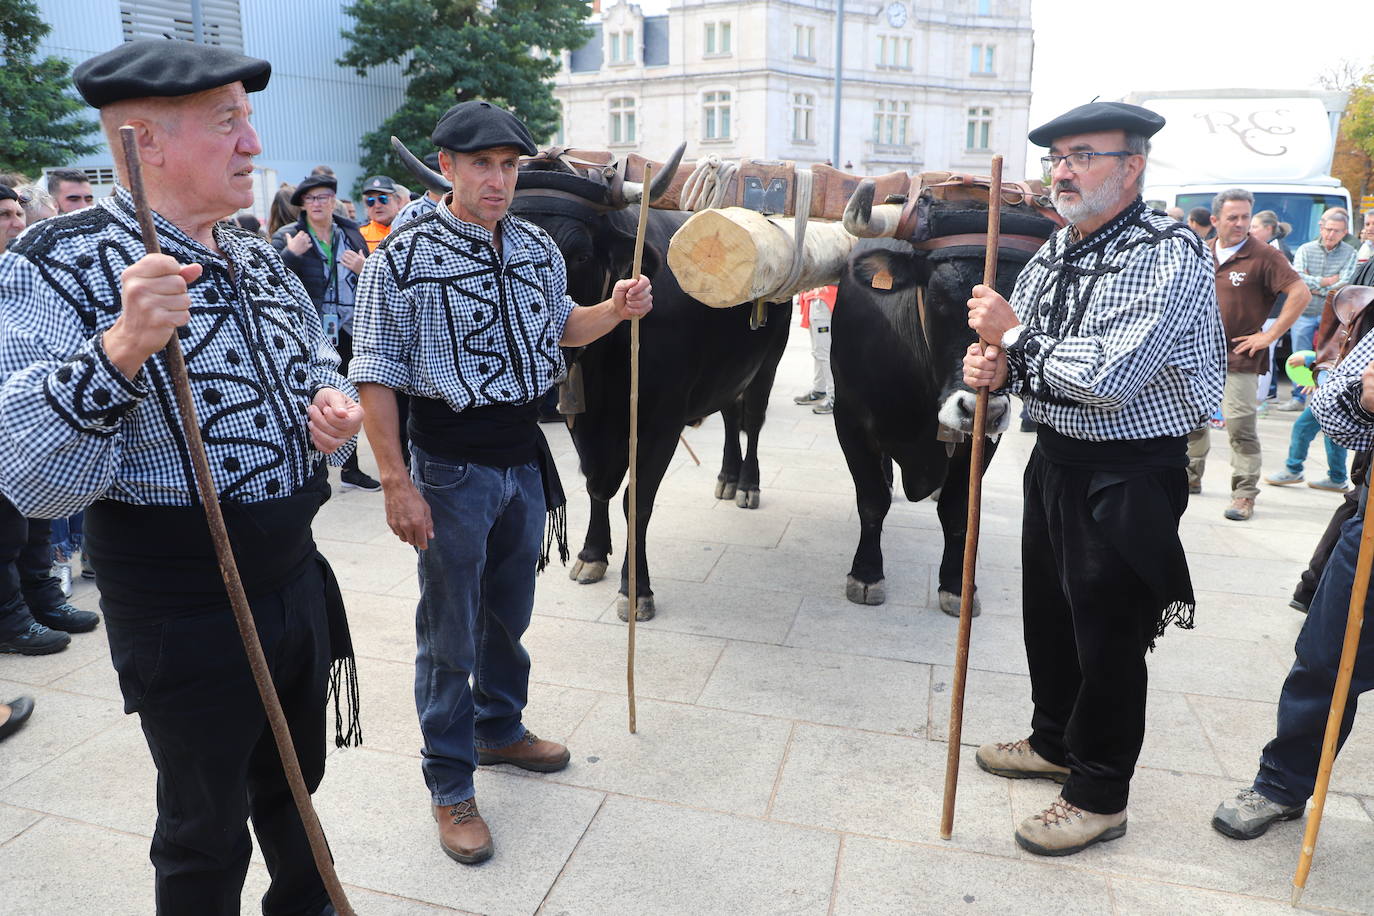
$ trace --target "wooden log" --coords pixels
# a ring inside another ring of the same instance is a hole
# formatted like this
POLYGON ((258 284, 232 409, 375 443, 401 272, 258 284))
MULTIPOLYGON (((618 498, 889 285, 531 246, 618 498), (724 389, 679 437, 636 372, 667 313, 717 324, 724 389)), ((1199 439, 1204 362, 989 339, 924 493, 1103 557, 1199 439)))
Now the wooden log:
POLYGON ((802 269, 794 282, 786 286, 793 266, 795 230, 793 218, 767 217, 752 210, 736 207, 698 212, 676 231, 669 246, 668 261, 680 286, 690 295, 712 308, 726 308, 755 300, 784 301, 804 290, 837 282, 856 240, 840 223, 810 222, 805 231, 802 269))

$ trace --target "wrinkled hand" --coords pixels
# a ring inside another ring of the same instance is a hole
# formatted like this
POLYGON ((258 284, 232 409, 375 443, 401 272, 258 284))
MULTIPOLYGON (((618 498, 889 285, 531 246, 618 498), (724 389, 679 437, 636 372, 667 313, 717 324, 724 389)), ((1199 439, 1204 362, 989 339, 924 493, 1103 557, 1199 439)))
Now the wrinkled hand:
POLYGON ((287 236, 286 247, 288 251, 298 256, 305 254, 309 249, 312 243, 309 233, 305 231, 298 231, 287 236))
POLYGON ((1268 349, 1272 341, 1265 332, 1258 332, 1253 334, 1232 338, 1231 342, 1237 344, 1233 351, 1236 355, 1249 356, 1268 349))
POLYGON ((1320 285, 1324 287, 1329 287, 1337 283, 1339 279, 1339 275, 1331 275, 1320 279, 1320 285))
POLYGON ((1008 366, 1005 353, 1000 346, 988 346, 985 352, 980 343, 975 342, 968 349, 963 360, 964 382, 972 389, 985 388, 996 390, 1004 386, 1008 373, 1008 366))
POLYGON ((972 289, 972 297, 967 301, 969 327, 975 330, 983 340, 992 343, 1000 343, 1004 334, 1021 323, 1005 299, 992 288, 979 283, 972 289))
POLYGON ((355 273, 360 273, 366 259, 366 255, 359 251, 350 249, 343 252, 340 256, 340 263, 345 267, 355 273))
POLYGON ((386 519, 391 530, 404 542, 422 550, 427 548, 428 541, 434 537, 434 529, 430 508, 412 481, 407 478, 396 485, 384 487, 386 519))
POLYGON ((203 268, 200 264, 182 265, 169 255, 147 254, 126 268, 121 275, 121 313, 102 339, 106 353, 125 376, 131 379, 137 375, 147 358, 164 347, 176 329, 187 324, 190 320, 188 285, 200 276, 203 268))
POLYGON ((1362 372, 1360 376, 1361 384, 1361 391, 1360 404, 1367 411, 1374 413, 1374 362, 1371 362, 1362 372))
POLYGON ((648 314, 653 308, 651 285, 647 277, 640 275, 636 280, 620 280, 614 286, 611 298, 615 312, 620 319, 638 318, 648 314))
POLYGON ((309 431, 316 449, 324 454, 331 454, 355 436, 361 428, 363 420, 363 408, 342 392, 332 388, 322 388, 317 393, 307 411, 309 431))

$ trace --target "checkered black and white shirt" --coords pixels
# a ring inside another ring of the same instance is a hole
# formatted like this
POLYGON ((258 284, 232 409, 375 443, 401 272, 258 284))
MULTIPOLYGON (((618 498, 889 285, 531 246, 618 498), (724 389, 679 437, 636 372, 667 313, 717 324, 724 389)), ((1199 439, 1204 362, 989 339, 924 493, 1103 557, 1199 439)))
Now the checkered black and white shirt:
MULTIPOLYGON (((0 258, 0 489, 26 516, 69 516, 102 496, 139 505, 186 506, 199 500, 163 353, 155 354, 131 382, 108 360, 101 339, 121 312, 120 272, 145 254, 129 193, 120 187, 114 196, 77 212, 48 219, 27 230, 0 258)), ((209 250, 154 213, 162 251, 182 263, 202 263, 203 275, 190 285, 191 319, 179 332, 215 484, 223 499, 248 503, 291 494, 310 477, 322 456, 313 449, 306 422, 307 407, 318 389, 330 386, 356 397, 355 389, 338 373, 338 356, 324 338, 319 317, 302 285, 264 238, 221 224, 213 230, 222 255, 209 250)), ((337 465, 352 451, 352 443, 329 457, 337 465)))
POLYGON ((357 293, 350 378, 355 383, 376 383, 419 397, 445 400, 454 411, 500 404, 523 405, 541 397, 565 369, 559 343, 574 303, 566 294, 566 268, 562 255, 546 233, 526 221, 509 215, 501 220, 501 254, 494 249, 492 232, 456 218, 446 204, 391 233, 365 263, 357 293))
POLYGON ((1226 365, 1226 350, 1210 257, 1191 230, 1137 201, 1087 239, 1077 240, 1071 227, 1058 231, 1034 256, 1019 277, 1010 303, 1025 327, 1008 352, 1008 389, 1024 398, 1030 417, 1068 437, 1096 441, 1181 436, 1199 427, 1221 401, 1226 365))
POLYGON ((1337 365, 1312 396, 1310 405, 1324 432, 1332 439, 1347 447, 1362 451, 1374 448, 1374 414, 1364 409, 1360 402, 1362 390, 1360 375, 1374 359, 1374 334, 1366 334, 1337 365))

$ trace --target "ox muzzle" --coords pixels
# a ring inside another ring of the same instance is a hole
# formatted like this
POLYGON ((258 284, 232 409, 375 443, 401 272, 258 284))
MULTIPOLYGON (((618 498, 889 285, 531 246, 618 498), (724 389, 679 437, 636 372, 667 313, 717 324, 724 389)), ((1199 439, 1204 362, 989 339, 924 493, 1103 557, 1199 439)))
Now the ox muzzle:
MULTIPOLYGON (((939 437, 942 441, 957 442, 972 434, 977 395, 970 389, 954 389, 943 398, 938 413, 939 437)), ((1007 395, 990 395, 988 401, 985 433, 992 437, 999 436, 1009 428, 1010 400, 1007 395)))

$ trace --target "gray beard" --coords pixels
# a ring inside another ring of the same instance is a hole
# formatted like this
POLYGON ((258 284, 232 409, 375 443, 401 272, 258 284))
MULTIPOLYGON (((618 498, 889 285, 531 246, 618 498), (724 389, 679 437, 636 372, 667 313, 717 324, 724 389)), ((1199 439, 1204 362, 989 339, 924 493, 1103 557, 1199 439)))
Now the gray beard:
POLYGON ((1058 213, 1070 223, 1074 223, 1110 214, 1124 187, 1124 169, 1118 165, 1104 182, 1092 191, 1079 193, 1077 200, 1072 202, 1062 199, 1060 190, 1056 187, 1052 194, 1052 201, 1058 213))

